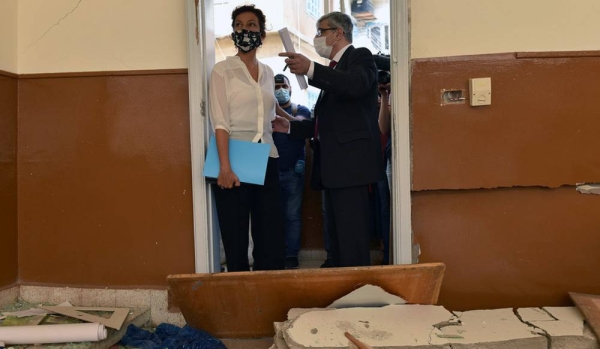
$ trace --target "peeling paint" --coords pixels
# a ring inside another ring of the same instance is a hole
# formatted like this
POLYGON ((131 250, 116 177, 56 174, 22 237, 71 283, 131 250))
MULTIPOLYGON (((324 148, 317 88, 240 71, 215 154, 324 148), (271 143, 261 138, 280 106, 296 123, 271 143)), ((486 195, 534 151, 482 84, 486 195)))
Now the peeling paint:
POLYGON ((593 194, 600 195, 600 183, 592 183, 588 184, 582 183, 578 183, 576 189, 579 192, 583 194, 593 194))

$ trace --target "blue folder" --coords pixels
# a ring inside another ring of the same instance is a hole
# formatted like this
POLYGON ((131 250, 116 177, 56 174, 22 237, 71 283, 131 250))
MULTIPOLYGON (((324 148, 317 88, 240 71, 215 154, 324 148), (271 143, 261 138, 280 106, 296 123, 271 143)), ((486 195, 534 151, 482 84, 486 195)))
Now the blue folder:
MULTIPOLYGON (((260 185, 264 185, 267 164, 270 151, 271 145, 263 143, 258 143, 233 139, 229 139, 229 159, 233 171, 241 182, 260 185)), ((220 166, 215 136, 210 139, 203 173, 207 181, 215 182, 220 172, 220 166)))

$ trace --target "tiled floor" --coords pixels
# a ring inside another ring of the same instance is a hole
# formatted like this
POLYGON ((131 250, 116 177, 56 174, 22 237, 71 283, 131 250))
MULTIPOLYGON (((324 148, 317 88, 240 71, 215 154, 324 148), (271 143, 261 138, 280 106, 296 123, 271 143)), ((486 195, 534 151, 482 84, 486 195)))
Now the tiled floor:
POLYGON ((304 260, 300 259, 299 261, 300 269, 307 269, 320 268, 321 264, 325 261, 323 260, 304 260))
MULTIPOLYGON (((327 255, 325 250, 301 250, 299 254, 299 260, 300 268, 303 269, 318 268, 325 262, 327 255)), ((371 260, 374 265, 379 265, 382 258, 382 251, 376 250, 371 250, 371 260)))
MULTIPOLYGON (((299 259, 299 265, 300 269, 308 269, 319 268, 325 262, 327 255, 326 250, 301 250, 298 257, 299 259)), ((382 258, 382 252, 377 250, 371 250, 371 259, 374 265, 378 265, 382 258)), ((224 260, 222 260, 222 266, 221 264, 222 271, 226 271, 226 266, 224 260)))
POLYGON ((327 254, 325 250, 301 250, 299 254, 299 260, 300 268, 303 269, 319 268, 324 261, 326 260, 327 254))

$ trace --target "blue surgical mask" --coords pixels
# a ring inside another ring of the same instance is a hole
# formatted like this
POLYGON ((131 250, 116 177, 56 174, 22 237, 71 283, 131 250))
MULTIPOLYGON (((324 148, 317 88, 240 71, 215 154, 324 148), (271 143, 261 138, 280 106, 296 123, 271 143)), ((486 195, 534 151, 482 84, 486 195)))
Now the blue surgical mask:
POLYGON ((260 32, 255 32, 246 30, 245 28, 240 31, 231 33, 235 46, 243 52, 248 52, 262 45, 261 34, 260 32))
POLYGON ((281 88, 275 91, 275 97, 276 97, 279 104, 285 104, 290 101, 290 91, 287 89, 281 88))

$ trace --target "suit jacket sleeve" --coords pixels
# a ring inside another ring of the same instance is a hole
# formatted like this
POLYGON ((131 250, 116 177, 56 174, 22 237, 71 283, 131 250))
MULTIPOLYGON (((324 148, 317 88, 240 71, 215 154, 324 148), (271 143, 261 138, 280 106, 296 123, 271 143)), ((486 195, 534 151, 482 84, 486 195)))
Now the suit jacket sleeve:
POLYGON ((306 119, 299 121, 290 121, 290 139, 301 139, 312 138, 314 134, 314 120, 310 119, 306 119))
POLYGON ((365 48, 355 48, 351 45, 347 50, 338 64, 345 68, 337 70, 322 65, 315 62, 314 67, 313 79, 309 79, 309 83, 313 86, 319 88, 326 92, 334 93, 339 98, 343 98, 352 99, 370 93, 369 90, 377 79, 377 70, 371 52, 365 48))

